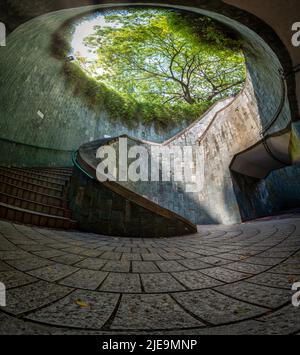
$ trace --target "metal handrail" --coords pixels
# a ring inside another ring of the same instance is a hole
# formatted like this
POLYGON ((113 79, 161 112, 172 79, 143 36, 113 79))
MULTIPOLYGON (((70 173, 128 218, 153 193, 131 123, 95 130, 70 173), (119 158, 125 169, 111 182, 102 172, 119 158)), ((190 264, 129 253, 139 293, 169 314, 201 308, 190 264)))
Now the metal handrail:
POLYGON ((268 122, 266 126, 262 128, 262 129, 260 133, 264 138, 265 135, 268 131, 275 123, 279 117, 283 110, 286 98, 287 90, 286 80, 286 76, 281 68, 278 70, 281 80, 282 93, 280 103, 274 115, 273 119, 269 122, 268 122))
POLYGON ((91 179, 94 180, 95 178, 83 169, 79 163, 78 164, 77 159, 78 151, 74 151, 72 154, 72 161, 74 165, 77 168, 85 175, 91 179))
POLYGON ((281 80, 282 93, 280 103, 274 115, 273 119, 269 122, 268 122, 266 126, 262 128, 260 134, 262 137, 262 143, 267 153, 274 160, 283 165, 289 165, 289 163, 283 161, 274 154, 268 144, 266 134, 273 125, 275 124, 282 112, 285 104, 287 93, 287 87, 286 80, 287 76, 282 69, 278 70, 281 80))

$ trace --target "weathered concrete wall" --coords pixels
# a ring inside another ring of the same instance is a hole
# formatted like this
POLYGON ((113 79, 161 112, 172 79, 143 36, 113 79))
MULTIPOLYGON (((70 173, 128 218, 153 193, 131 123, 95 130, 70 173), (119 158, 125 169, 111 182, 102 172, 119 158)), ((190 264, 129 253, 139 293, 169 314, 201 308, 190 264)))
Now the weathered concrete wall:
POLYGON ((292 132, 290 146, 290 153, 294 164, 299 164, 300 162, 300 122, 299 122, 292 124, 292 132))
MULTIPOLYGON (((202 191, 196 196, 192 196, 191 200, 195 201, 195 207, 193 211, 187 209, 185 213, 196 217, 195 223, 222 223, 227 224, 240 222, 241 218, 233 187, 229 166, 231 161, 235 154, 249 147, 259 139, 259 134, 261 127, 260 116, 255 95, 253 89, 251 79, 249 78, 246 86, 241 94, 228 106, 217 113, 210 125, 209 129, 199 136, 195 135, 195 143, 204 149, 203 159, 204 171, 204 181, 202 191), (202 215, 201 210, 206 211, 206 218, 202 215)), ((186 144, 185 140, 181 138, 172 142, 173 145, 181 144, 186 144)))
POLYGON ((87 231, 116 236, 141 237, 155 237, 160 238, 178 235, 190 234, 192 232, 185 223, 175 218, 167 218, 142 207, 124 198, 100 184, 97 180, 92 180, 84 175, 79 169, 76 168, 71 180, 69 195, 70 201, 70 206, 73 212, 73 216, 79 223, 80 229, 87 231))
MULTIPOLYGON (((236 154, 252 146, 261 138, 260 134, 262 127, 261 111, 259 107, 252 83, 250 74, 247 83, 242 93, 233 100, 222 101, 214 107, 199 121, 172 139, 162 144, 169 147, 178 146, 197 146, 203 150, 200 163, 205 171, 200 191, 186 192, 186 182, 177 182, 173 180, 168 182, 160 181, 135 182, 129 181, 119 183, 123 186, 176 213, 196 224, 205 224, 218 223, 229 224, 263 216, 300 205, 299 167, 290 167, 273 172, 264 180, 256 180, 232 173, 229 168, 231 161, 236 154)), ((135 144, 142 145, 149 150, 150 144, 128 141, 128 148, 135 144)), ((171 164, 171 177, 178 167, 171 164)), ((282 115, 283 121, 279 121, 277 125, 284 125, 285 115, 282 115)), ((118 143, 114 143, 115 150, 118 154, 118 143)), ((274 108, 271 104, 268 109, 273 112, 274 108)), ((128 160, 129 166, 133 160, 128 160)))
MULTIPOLYGON (((29 161, 29 165, 52 165, 66 163, 65 159, 60 160, 60 156, 71 150, 76 150, 82 144, 97 139, 106 135, 113 136, 126 133, 155 141, 162 141, 172 136, 182 129, 185 125, 176 127, 171 130, 156 131, 154 125, 145 127, 141 124, 131 130, 120 122, 112 122, 105 111, 100 109, 100 114, 88 108, 85 102, 79 97, 75 97, 71 89, 66 82, 63 71, 63 62, 54 58, 51 53, 52 34, 67 20, 79 14, 84 13, 95 7, 85 7, 80 9, 60 11, 37 18, 21 26, 9 36, 6 47, 1 47, 0 54, 0 138, 10 139, 15 142, 27 144, 43 148, 62 150, 61 154, 42 159, 35 158, 29 161), (38 111, 43 113, 44 117, 38 116, 38 111)), ((24 159, 10 150, 10 160, 19 165, 25 165, 24 159)), ((25 156, 30 154, 26 146, 22 147, 25 156)), ((4 140, 1 144, 9 152, 9 148, 4 140)), ((6 164, 6 159, 0 159, 0 163, 6 164)))
MULTIPOLYGON (((229 4, 253 14, 267 23, 270 27, 274 29, 281 40, 287 49, 291 57, 293 66, 300 64, 300 48, 292 45, 292 36, 294 33, 292 30, 292 25, 297 22, 299 22, 300 4, 299 0, 263 0, 265 1, 257 0, 224 0, 225 3, 229 4)), ((296 76, 296 93, 298 101, 298 109, 300 109, 299 102, 300 104, 300 77, 298 73, 296 76)))
MULTIPOLYGON (((151 129, 145 132, 142 126, 133 132, 118 124, 110 124, 104 112, 100 118, 89 110, 79 99, 72 96, 61 74, 62 63, 49 55, 51 35, 65 20, 87 10, 86 9, 68 10, 43 16, 23 25, 10 35, 7 46, 0 54, 0 67, 1 89, 0 96, 1 134, 16 141, 49 148, 73 150, 83 143, 98 138, 105 134, 114 136, 126 133, 130 135, 150 140, 164 140, 176 132, 167 132, 157 135, 151 129), (43 120, 37 114, 38 109, 46 114, 43 120)), ((209 129, 203 134, 195 133, 194 139, 204 150, 203 164, 205 169, 205 179, 203 191, 196 196, 186 197, 187 204, 183 203, 180 208, 183 215, 190 216, 192 221, 198 223, 232 223, 239 222, 241 218, 238 202, 245 203, 245 192, 236 198, 232 179, 229 169, 229 165, 234 155, 256 143, 260 138, 259 131, 271 121, 280 102, 282 93, 281 80, 277 70, 283 67, 274 53, 258 35, 243 25, 222 15, 192 7, 178 6, 178 8, 191 10, 208 15, 230 26, 240 33, 245 40, 245 52, 250 79, 246 88, 234 103, 217 115, 209 129)), ((246 206, 244 215, 259 216, 267 211, 271 212, 278 200, 276 195, 280 189, 283 195, 292 196, 299 171, 295 167, 280 173, 275 172, 264 182, 260 182, 252 213, 246 206)), ((291 116, 288 100, 285 100, 284 110, 268 134, 283 129, 289 124, 291 116)), ((165 196, 161 203, 167 205, 172 197, 165 196)), ((187 145, 191 143, 190 139, 194 133, 191 129, 187 145)), ((179 144, 185 144, 181 137, 179 144)))
MULTIPOLYGON (((40 147, 66 151, 77 149, 82 143, 97 139, 105 135, 114 136, 126 133, 139 138, 161 142, 179 132, 184 127, 177 127, 171 131, 164 131, 156 132, 153 126, 149 127, 140 126, 132 130, 119 123, 111 122, 104 111, 98 114, 88 108, 79 97, 74 97, 72 91, 66 84, 62 71, 63 63, 52 57, 50 51, 52 35, 66 20, 92 9, 100 8, 102 5, 60 11, 39 17, 21 26, 9 36, 7 47, 2 47, 0 53, 0 78, 1 82, 0 95, 0 138, 5 138, 20 143, 30 144, 40 147), (37 111, 43 112, 44 118, 38 116, 37 111)), ((270 49, 256 34, 237 22, 218 14, 195 8, 188 8, 197 12, 209 15, 227 24, 242 34, 247 44, 245 49, 246 57, 259 104, 262 122, 268 122, 273 113, 280 95, 280 88, 277 71, 280 65, 275 55, 270 49)), ((283 117, 279 121, 281 127, 287 124, 289 120, 289 112, 287 106, 283 117)), ((59 158, 50 157, 49 165, 59 163, 59 158)), ((13 159, 17 165, 21 163, 16 155, 13 159)), ((187 9, 184 5, 177 8, 187 9)), ((40 164, 46 163, 45 158, 40 164)))

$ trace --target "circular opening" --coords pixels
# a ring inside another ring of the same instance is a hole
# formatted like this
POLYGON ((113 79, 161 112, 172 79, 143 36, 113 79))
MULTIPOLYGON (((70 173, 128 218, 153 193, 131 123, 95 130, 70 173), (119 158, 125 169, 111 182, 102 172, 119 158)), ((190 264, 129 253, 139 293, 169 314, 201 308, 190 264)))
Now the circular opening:
POLYGON ((95 108, 104 107, 111 117, 124 120, 127 124, 140 122, 157 123, 164 125, 172 123, 191 123, 217 101, 237 94, 244 85, 246 74, 245 60, 241 48, 242 42, 231 30, 208 17, 186 12, 154 8, 129 8, 97 11, 75 20, 68 27, 70 35, 67 55, 70 60, 66 65, 66 72, 77 86, 77 93, 85 96, 95 108))

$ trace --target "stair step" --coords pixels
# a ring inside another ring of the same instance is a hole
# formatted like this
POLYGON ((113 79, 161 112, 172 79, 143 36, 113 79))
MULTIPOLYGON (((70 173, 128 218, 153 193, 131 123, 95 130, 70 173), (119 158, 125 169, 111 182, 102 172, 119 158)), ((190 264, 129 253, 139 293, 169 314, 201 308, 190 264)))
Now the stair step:
POLYGON ((0 167, 0 175, 17 179, 21 180, 25 182, 30 182, 38 185, 45 186, 57 189, 63 189, 66 184, 66 181, 61 181, 60 183, 48 181, 41 178, 29 176, 25 176, 27 175, 20 173, 22 172, 17 172, 6 170, 0 167))
POLYGON ((72 212, 68 207, 68 201, 66 197, 66 190, 72 175, 73 168, 33 168, 35 169, 12 167, 14 168, 0 167, 0 218, 7 219, 20 223, 52 228, 73 229, 77 228, 77 222, 71 219, 72 212))
POLYGON ((2 182, 0 185, 0 192, 16 197, 26 200, 34 201, 40 203, 48 205, 51 205, 65 208, 67 205, 67 201, 61 197, 58 197, 44 193, 34 191, 18 186, 13 185, 8 183, 2 182))
POLYGON ((63 208, 56 206, 48 205, 40 203, 35 201, 27 200, 14 196, 9 195, 0 192, 0 203, 2 203, 23 209, 46 214, 50 215, 61 216, 59 217, 71 218, 71 211, 68 209, 63 208))
POLYGON ((47 181, 56 183, 61 184, 65 183, 71 178, 68 176, 64 177, 56 177, 50 174, 33 172, 32 170, 23 169, 19 168, 9 168, 1 167, 1 169, 4 169, 8 171, 11 171, 20 173, 25 176, 32 177, 45 180, 47 181))
POLYGON ((51 178, 61 180, 69 180, 72 174, 59 174, 53 171, 41 170, 36 169, 20 168, 14 167, 16 168, 9 168, 11 169, 20 171, 23 173, 25 173, 35 175, 42 177, 43 176, 47 178, 51 178))
POLYGON ((29 169, 32 171, 37 173, 41 173, 50 174, 54 176, 61 177, 70 177, 72 175, 72 171, 62 171, 47 169, 29 169))
POLYGON ((9 184, 18 187, 36 192, 51 195, 57 197, 62 197, 63 193, 63 190, 36 184, 29 182, 24 181, 21 179, 10 177, 4 175, 0 175, 0 182, 9 184))
POLYGON ((71 229, 75 229, 77 225, 76 221, 67 218, 45 214, 27 210, 2 203, 0 203, 0 218, 12 220, 16 222, 27 224, 53 228, 71 229))

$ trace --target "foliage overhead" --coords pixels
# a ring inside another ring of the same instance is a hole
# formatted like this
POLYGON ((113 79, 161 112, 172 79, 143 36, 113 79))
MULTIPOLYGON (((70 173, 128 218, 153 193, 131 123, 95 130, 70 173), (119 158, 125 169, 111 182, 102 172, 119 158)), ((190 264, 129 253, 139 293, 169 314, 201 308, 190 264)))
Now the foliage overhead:
POLYGON ((110 111, 115 111, 119 115, 127 116, 127 120, 136 119, 147 121, 175 122, 179 120, 192 121, 216 101, 223 98, 235 95, 241 90, 245 80, 245 61, 241 48, 241 41, 235 38, 228 30, 211 19, 207 17, 174 11, 157 9, 129 9, 100 12, 100 16, 104 17, 105 25, 95 27, 94 32, 85 39, 85 45, 93 52, 97 54, 93 60, 76 54, 76 65, 84 70, 93 90, 101 89, 102 94, 106 89, 107 105, 111 105, 110 111), (121 113, 119 105, 123 105, 121 113))

